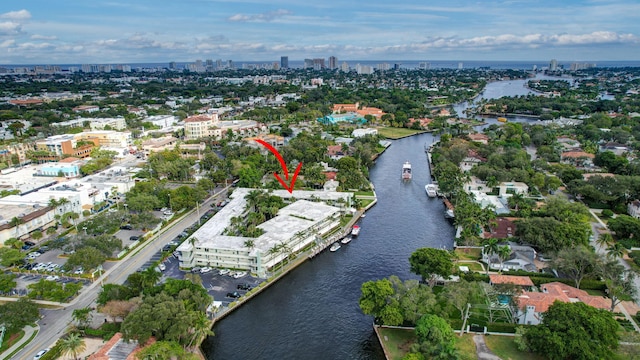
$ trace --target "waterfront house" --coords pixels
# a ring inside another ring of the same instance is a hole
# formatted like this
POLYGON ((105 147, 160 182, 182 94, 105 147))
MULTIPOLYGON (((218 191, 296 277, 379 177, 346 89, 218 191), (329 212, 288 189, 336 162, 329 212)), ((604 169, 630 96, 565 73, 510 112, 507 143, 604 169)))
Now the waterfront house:
POLYGON ((518 308, 516 317, 518 324, 537 325, 542 321, 543 314, 555 301, 566 302, 582 302, 588 305, 601 309, 610 309, 610 300, 600 296, 595 296, 589 295, 586 291, 558 282, 552 282, 540 286, 540 291, 525 291, 516 298, 518 308))

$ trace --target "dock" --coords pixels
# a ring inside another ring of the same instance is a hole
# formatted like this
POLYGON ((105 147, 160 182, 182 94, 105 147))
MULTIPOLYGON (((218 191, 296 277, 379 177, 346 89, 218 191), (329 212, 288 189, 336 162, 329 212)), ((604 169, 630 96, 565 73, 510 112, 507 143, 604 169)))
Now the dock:
POLYGON ((345 227, 338 232, 332 235, 328 238, 318 242, 310 251, 308 258, 310 259, 314 257, 331 245, 336 242, 350 234, 353 226, 361 217, 364 211, 360 210, 353 215, 353 217, 345 227))

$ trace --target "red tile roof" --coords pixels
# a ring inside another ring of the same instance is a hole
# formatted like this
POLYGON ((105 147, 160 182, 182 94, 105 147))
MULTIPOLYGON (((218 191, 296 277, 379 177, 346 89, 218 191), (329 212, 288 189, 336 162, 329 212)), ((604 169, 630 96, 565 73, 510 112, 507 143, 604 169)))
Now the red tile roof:
POLYGON ((511 284, 519 286, 534 286, 534 285, 530 278, 526 276, 499 275, 495 274, 490 274, 490 283, 495 284, 511 284))
POLYGON ((563 152, 561 156, 563 158, 588 158, 592 159, 596 156, 593 154, 581 151, 571 151, 569 152, 563 152))
POLYGON ((529 292, 525 291, 522 295, 517 298, 519 307, 534 306, 536 312, 545 312, 555 301, 568 302, 582 302, 588 305, 601 309, 610 309, 610 300, 600 296, 595 296, 589 295, 586 291, 558 282, 554 282, 541 285, 542 292, 529 292))

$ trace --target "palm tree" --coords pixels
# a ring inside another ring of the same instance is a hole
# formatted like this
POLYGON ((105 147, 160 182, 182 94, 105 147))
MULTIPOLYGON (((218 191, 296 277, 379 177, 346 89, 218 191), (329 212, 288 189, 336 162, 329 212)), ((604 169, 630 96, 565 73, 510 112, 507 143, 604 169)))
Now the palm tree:
POLYGON ((190 330, 191 335, 189 343, 187 347, 191 347, 195 344, 198 344, 200 339, 206 336, 214 335, 214 333, 211 329, 212 324, 207 318, 206 314, 202 312, 194 312, 194 317, 191 322, 192 327, 190 330))
POLYGON ((149 267, 140 273, 142 276, 142 285, 143 289, 148 289, 154 286, 160 280, 161 276, 161 275, 158 271, 157 272, 155 267, 149 267))
POLYGON ((612 258, 622 258, 626 252, 626 248, 621 244, 619 243, 615 243, 613 244, 607 248, 607 256, 608 256, 612 258))
POLYGON ((247 201, 247 206, 252 209, 255 213, 258 204, 260 201, 263 195, 262 191, 258 190, 251 190, 245 197, 246 203, 247 201))
POLYGON ((252 249, 255 248, 255 241, 252 239, 249 239, 245 240, 243 245, 251 252, 252 249))
POLYGON ((485 239, 483 243, 483 250, 484 252, 487 256, 487 268, 486 272, 488 276, 491 263, 491 256, 494 254, 498 253, 499 250, 498 239, 492 238, 485 239))
POLYGON ((14 217, 10 220, 9 224, 11 227, 15 227, 16 231, 16 238, 20 237, 19 236, 19 226, 25 222, 20 218, 16 217, 14 217))
POLYGON ((88 307, 83 308, 79 309, 74 309, 72 313, 72 316, 73 320, 77 322, 79 327, 84 328, 88 325, 92 318, 92 314, 91 313, 92 309, 88 307))
POLYGON ((613 243, 613 236, 609 233, 605 233, 598 235, 595 241, 596 244, 602 248, 606 248, 611 244, 613 243))
POLYGON ((503 268, 503 264, 504 260, 508 259, 511 254, 511 248, 507 245, 506 245, 499 247, 499 248, 497 253, 500 261, 500 273, 502 272, 503 268))
POLYGON ((61 339, 61 350, 62 354, 67 355, 72 355, 73 359, 77 359, 79 353, 82 353, 86 348, 85 341, 76 333, 71 333, 65 338, 61 339))

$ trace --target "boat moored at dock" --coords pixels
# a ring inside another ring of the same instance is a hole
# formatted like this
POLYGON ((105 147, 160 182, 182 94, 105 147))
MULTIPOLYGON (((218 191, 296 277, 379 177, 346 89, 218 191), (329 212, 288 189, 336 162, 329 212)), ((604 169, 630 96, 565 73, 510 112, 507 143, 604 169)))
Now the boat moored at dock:
POLYGON ((351 236, 354 237, 358 236, 358 235, 360 231, 360 227, 359 225, 355 225, 352 227, 351 236))
POLYGON ((334 252, 340 249, 341 247, 340 243, 339 242, 335 242, 337 243, 332 244, 329 251, 334 252))
POLYGON ((434 184, 429 184, 425 185, 425 190, 428 197, 433 198, 437 196, 438 187, 434 184))

